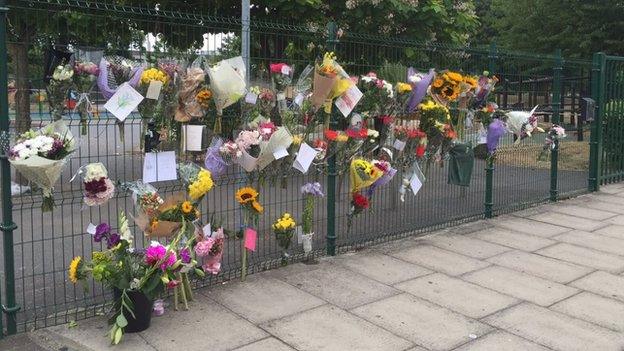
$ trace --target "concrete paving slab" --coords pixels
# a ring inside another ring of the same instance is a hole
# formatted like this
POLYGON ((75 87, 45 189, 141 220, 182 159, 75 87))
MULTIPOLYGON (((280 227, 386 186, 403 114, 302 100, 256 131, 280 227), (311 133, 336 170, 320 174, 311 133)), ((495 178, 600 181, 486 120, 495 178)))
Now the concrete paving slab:
POLYGON ((624 260, 622 257, 570 244, 566 243, 561 243, 536 251, 536 253, 545 256, 550 257, 580 265, 596 269, 617 273, 624 271, 624 260))
POLYGON ((539 236, 531 235, 514 231, 501 228, 494 228, 469 234, 469 236, 478 238, 478 239, 521 250, 530 252, 553 244, 557 242, 539 236))
POLYGON ((503 216, 491 221, 495 226, 504 228, 510 230, 547 238, 570 230, 570 228, 547 223, 538 222, 531 219, 514 217, 512 216, 503 216))
POLYGON ((235 351, 297 351, 276 338, 270 337, 239 348, 235 349, 235 351))
POLYGON ((462 346, 453 351, 548 351, 549 349, 512 334, 499 330, 497 330, 462 346))
POLYGON ((284 277, 285 281, 290 284, 306 291, 324 300, 343 308, 348 309, 386 297, 400 293, 399 291, 388 286, 351 271, 341 266, 334 264, 314 271, 301 273, 284 277))
POLYGON ((609 225, 609 226, 599 229, 593 232, 594 233, 611 237, 620 239, 624 239, 624 225, 609 225))
POLYGON ((565 242, 579 246, 584 247, 617 255, 624 255, 624 240, 610 237, 598 234, 581 231, 571 231, 552 238, 559 241, 565 242))
POLYGON ((348 350, 371 351, 398 351, 407 349, 414 344, 349 313, 334 306, 322 306, 299 314, 268 322, 262 325, 263 328, 298 350, 303 351, 343 351, 348 350))
POLYGON ((432 271, 423 267, 409 263, 381 253, 371 250, 364 252, 360 252, 353 254, 348 254, 337 256, 336 263, 344 266, 351 270, 383 283, 390 285, 432 273, 432 271))
MULTIPOLYGON (((548 223, 568 228, 581 230, 588 231, 592 231, 609 225, 604 222, 568 215, 563 214, 554 212, 547 212, 542 214, 541 214, 530 217, 531 219, 539 221, 544 223, 548 223)), ((534 229, 535 231, 541 229, 541 226, 537 225, 534 229)))
POLYGON ((453 235, 442 234, 423 240, 423 242, 443 249, 479 259, 487 258, 510 250, 508 247, 502 246, 488 242, 473 238, 455 234, 453 235))
POLYGON ((622 301, 624 301, 624 277, 615 275, 606 272, 598 271, 571 283, 570 285, 586 291, 590 291, 597 294, 622 301))
POLYGON ((550 309, 593 323, 618 332, 624 332, 624 319, 621 317, 624 316, 624 303, 588 292, 583 292, 558 303, 550 307, 550 309))
POLYGON ((486 261, 505 267, 549 280, 564 284, 579 278, 593 271, 593 269, 586 267, 573 264, 568 262, 546 257, 540 255, 514 250, 491 258, 486 261))
POLYGON ((394 287, 416 296, 472 318, 478 319, 519 302, 519 300, 462 280, 457 278, 450 277, 440 273, 430 275, 415 279, 395 285, 394 287))
POLYGON ((608 223, 609 221, 610 223, 622 226, 624 226, 624 215, 618 215, 618 216, 608 219, 608 223))
POLYGON ((582 206, 594 209, 601 210, 618 213, 620 214, 624 214, 624 204, 620 203, 620 204, 601 201, 598 199, 591 198, 586 201, 583 201, 582 206))
POLYGON ((601 193, 596 193, 598 194, 591 194, 592 199, 595 200, 610 203, 617 205, 622 205, 622 197, 617 195, 601 193))
POLYGON ((408 294, 403 294, 356 308, 352 312, 367 320, 417 344, 430 350, 448 350, 470 340, 469 335, 473 334, 477 336, 483 335, 492 329, 489 326, 408 294), (438 332, 444 329, 444 333, 438 332))
POLYGON ((267 333, 246 320, 234 314, 215 302, 201 295, 197 294, 189 311, 175 311, 168 309, 166 314, 162 317, 155 319, 150 328, 140 334, 151 346, 160 351, 200 350, 205 348, 209 345, 211 351, 230 350, 267 337, 267 333))
POLYGON ((551 211, 556 212, 567 215, 584 218, 588 219, 602 221, 614 217, 618 215, 618 213, 595 209, 589 208, 585 206, 581 205, 570 205, 565 202, 563 202, 556 205, 549 206, 548 209, 551 211))
POLYGON ((420 265, 430 269, 450 275, 460 275, 467 272, 483 268, 489 265, 488 263, 474 259, 469 257, 428 245, 422 245, 391 253, 391 255, 400 259, 420 265))
POLYGON ((621 351, 624 346, 624 334, 620 334, 584 321, 528 303, 522 304, 500 312, 484 319, 489 324, 506 330, 527 339, 556 350, 563 351, 585 351, 590 350, 613 351, 621 351))
POLYGON ((510 269, 498 266, 492 266, 482 270, 476 271, 463 276, 462 279, 472 282, 479 285, 517 298, 535 303, 543 306, 547 306, 564 299, 578 292, 577 289, 510 269))
POLYGON ((324 304, 324 301, 311 295, 284 282, 274 278, 261 275, 247 277, 247 281, 236 284, 229 284, 213 290, 208 290, 205 294, 219 303, 248 320, 254 323, 261 323, 266 321, 283 317, 324 304))

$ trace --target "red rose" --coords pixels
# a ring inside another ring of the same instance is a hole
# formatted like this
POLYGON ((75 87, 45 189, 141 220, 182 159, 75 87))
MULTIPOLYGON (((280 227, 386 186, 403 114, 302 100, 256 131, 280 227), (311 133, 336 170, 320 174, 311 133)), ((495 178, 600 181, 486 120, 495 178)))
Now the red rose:
POLYGON ((419 158, 424 156, 425 152, 425 145, 421 144, 419 144, 416 149, 416 156, 419 157, 419 158))
POLYGON ((324 134, 325 138, 330 141, 335 141, 338 136, 338 132, 337 131, 329 130, 330 129, 326 130, 325 129, 324 134))
POLYGON ((368 199, 364 196, 358 193, 354 193, 353 196, 353 205, 358 209, 366 209, 369 207, 369 203, 368 199))

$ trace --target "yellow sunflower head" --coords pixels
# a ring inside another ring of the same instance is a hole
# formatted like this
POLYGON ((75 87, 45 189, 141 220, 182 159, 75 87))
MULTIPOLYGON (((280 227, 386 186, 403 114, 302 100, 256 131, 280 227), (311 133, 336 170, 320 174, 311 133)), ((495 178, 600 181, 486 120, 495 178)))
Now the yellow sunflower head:
POLYGON ((451 80, 457 82, 462 82, 463 80, 463 76, 459 73, 450 71, 446 73, 446 76, 451 80))
POLYGON ((444 83, 443 79, 439 78, 436 78, 433 82, 432 86, 435 88, 441 88, 444 83))
POLYGON ((243 187, 236 192, 236 197, 237 201, 241 204, 246 204, 250 202, 252 202, 256 200, 258 196, 258 193, 254 188, 250 187, 243 187))
POLYGON ((181 209, 184 214, 188 214, 192 212, 194 207, 193 206, 190 201, 184 201, 181 205, 181 209))
POLYGON ((253 200, 251 204, 252 208, 258 213, 260 214, 263 213, 264 209, 262 205, 257 201, 253 200))
POLYGON ((80 269, 82 262, 82 258, 79 256, 73 258, 69 266, 69 268, 68 272, 70 281, 75 284, 81 278, 80 275, 80 269))

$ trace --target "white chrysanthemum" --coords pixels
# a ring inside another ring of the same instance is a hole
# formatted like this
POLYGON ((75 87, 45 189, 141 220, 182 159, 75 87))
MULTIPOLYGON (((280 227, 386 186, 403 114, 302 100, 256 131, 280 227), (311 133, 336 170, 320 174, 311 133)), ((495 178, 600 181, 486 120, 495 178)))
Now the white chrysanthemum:
POLYGON ((390 98, 393 98, 394 92, 393 93, 393 88, 392 84, 389 83, 385 81, 383 81, 383 87, 388 93, 390 98))

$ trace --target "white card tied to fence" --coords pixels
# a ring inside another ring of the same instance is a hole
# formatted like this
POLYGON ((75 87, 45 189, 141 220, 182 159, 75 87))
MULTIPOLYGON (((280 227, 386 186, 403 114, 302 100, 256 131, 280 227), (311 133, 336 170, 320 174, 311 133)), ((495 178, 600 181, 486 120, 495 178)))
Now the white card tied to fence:
POLYGON ((159 98, 160 93, 163 86, 163 82, 158 80, 151 80, 146 93, 145 98, 154 100, 158 100, 159 98))
POLYGON ((114 115, 122 123, 138 105, 144 99, 142 95, 126 82, 120 86, 112 97, 108 100, 104 106, 104 108, 114 115))
POLYGON ((203 135, 204 125, 183 125, 182 129, 183 145, 183 151, 202 151, 202 139, 203 135))
POLYGON ((318 153, 318 151, 311 147, 306 143, 302 143, 293 166, 295 168, 305 174, 307 173, 310 166, 312 162, 318 153))
POLYGON ((401 151, 405 148, 406 144, 407 143, 401 140, 397 139, 394 142, 393 146, 396 150, 401 151))
POLYGON ((351 112, 359 101, 362 98, 363 94, 356 85, 352 85, 343 95, 336 99, 335 104, 344 116, 347 117, 351 112))
POLYGON ((254 106, 257 102, 258 95, 252 92, 247 92, 247 93, 245 96, 245 102, 249 104, 254 104, 254 106))
POLYGON ((176 180, 177 178, 176 163, 176 156, 174 151, 166 151, 157 153, 151 152, 145 154, 143 169, 143 182, 147 183, 159 181, 176 180))

